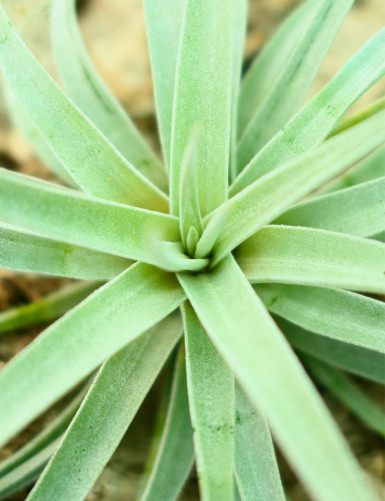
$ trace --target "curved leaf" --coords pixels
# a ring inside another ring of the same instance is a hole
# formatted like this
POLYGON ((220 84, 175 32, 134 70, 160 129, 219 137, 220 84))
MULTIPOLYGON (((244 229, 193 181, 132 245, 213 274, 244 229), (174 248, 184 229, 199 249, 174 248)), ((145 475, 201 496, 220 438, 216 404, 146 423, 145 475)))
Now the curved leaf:
POLYGON ((60 73, 61 78, 69 95, 75 103, 128 161, 155 184, 163 190, 167 190, 167 176, 159 161, 144 140, 134 124, 96 72, 94 67, 83 43, 76 19, 76 0, 55 0, 53 4, 51 30, 54 54, 60 73))
POLYGON ((102 287, 48 328, 0 372, 1 411, 0 416, 0 444, 3 444, 79 382, 94 370, 107 358, 115 353, 177 308, 184 299, 184 294, 174 277, 151 266, 140 263, 136 264, 102 287))
POLYGON ((210 273, 197 275, 179 274, 178 277, 200 320, 216 346, 255 405, 265 413, 275 438, 296 472, 314 498, 324 501, 360 501, 377 499, 367 483, 364 476, 318 394, 281 333, 268 314, 263 305, 231 256, 228 256, 210 273))
POLYGON ((58 449, 35 486, 27 498, 29 500, 38 500, 59 499, 63 501, 83 501, 89 491, 115 450, 162 367, 181 334, 181 323, 178 317, 170 316, 134 341, 106 362, 102 366, 80 408, 63 437, 58 449))
POLYGON ((298 227, 284 226, 266 226, 252 237, 240 246, 237 252, 237 260, 245 274, 252 283, 271 282, 334 288, 341 288, 367 292, 380 293, 385 293, 385 244, 375 241, 322 230, 298 227))
POLYGON ((153 185, 128 162, 87 118, 78 110, 36 60, 17 34, 3 8, 0 4, 0 68, 10 87, 53 151, 79 186, 85 191, 101 198, 166 212, 169 210, 167 196, 153 185))

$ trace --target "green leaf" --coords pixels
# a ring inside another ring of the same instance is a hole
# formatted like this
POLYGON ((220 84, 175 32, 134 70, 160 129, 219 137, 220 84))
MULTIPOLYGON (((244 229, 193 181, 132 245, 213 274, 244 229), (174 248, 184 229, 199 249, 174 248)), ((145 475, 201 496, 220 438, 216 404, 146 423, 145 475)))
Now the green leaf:
POLYGON ((110 359, 102 366, 80 408, 66 432, 58 449, 27 499, 36 500, 60 499, 62 501, 83 501, 118 445, 144 399, 148 393, 155 379, 181 334, 181 324, 179 316, 170 316, 134 341, 110 359))
POLYGON ((377 150, 351 169, 346 173, 334 180, 326 187, 328 192, 344 189, 382 177, 385 177, 385 149, 384 147, 377 150))
POLYGON ((283 336, 267 313, 263 305, 231 256, 227 256, 212 272, 198 275, 179 274, 178 277, 201 322, 255 405, 265 413, 275 438, 296 472, 314 498, 323 500, 360 501, 376 499, 342 437, 319 396, 283 336))
POLYGON ((277 317, 276 321, 290 343, 299 351, 313 356, 334 366, 371 380, 385 384, 385 379, 384 368, 385 358, 383 354, 379 352, 365 349, 359 346, 339 341, 322 335, 318 335, 302 329, 282 319, 277 317))
POLYGON ((194 460, 194 453, 192 433, 188 404, 185 357, 184 350, 180 349, 175 367, 171 392, 164 428, 152 469, 140 500, 145 501, 169 501, 176 500, 191 470, 194 460))
POLYGON ((8 411, 0 413, 0 444, 3 444, 74 386, 94 370, 107 358, 115 353, 176 309, 184 299, 184 293, 173 276, 151 266, 140 263, 136 264, 102 287, 48 328, 0 372, 0 392, 2 396, 2 407, 8 411))
POLYGON ((170 192, 171 198, 171 212, 178 216, 179 206, 179 196, 180 174, 182 159, 193 128, 198 127, 201 131, 199 139, 197 155, 197 174, 200 209, 203 217, 227 199, 231 107, 232 67, 231 38, 232 34, 231 0, 187 0, 185 18, 182 31, 175 86, 171 148, 170 192))
POLYGON ((0 462, 0 485, 3 477, 20 466, 24 464, 31 458, 38 455, 42 450, 48 447, 48 450, 52 450, 51 445, 65 430, 71 421, 85 395, 85 391, 81 391, 57 416, 36 435, 24 445, 11 455, 4 460, 0 462))
POLYGON ((332 137, 342 132, 366 119, 381 111, 385 109, 385 97, 380 99, 379 99, 370 105, 356 113, 341 121, 331 132, 328 137, 332 137))
POLYGON ((301 37, 303 32, 303 26, 308 26, 310 21, 314 16, 315 8, 320 7, 313 1, 306 1, 293 11, 288 17, 277 29, 271 38, 258 54, 243 79, 240 91, 238 107, 238 136, 242 134, 252 118, 261 107, 272 89, 272 82, 277 82, 281 75, 283 67, 287 64, 301 37))
POLYGON ((7 110, 14 125, 28 141, 41 161, 65 183, 76 188, 78 186, 69 174, 61 161, 57 158, 48 145, 46 141, 37 128, 31 118, 26 112, 9 87, 3 80, 2 86, 4 101, 7 110))
POLYGON ((237 252, 237 260, 245 274, 252 283, 273 282, 334 288, 341 288, 374 293, 385 293, 385 244, 375 241, 322 230, 298 227, 284 226, 266 226, 240 246, 237 252))
POLYGON ((167 196, 153 185, 128 162, 89 120, 78 110, 36 60, 19 37, 9 20, 2 6, 0 4, 0 67, 5 78, 25 110, 32 119, 49 146, 65 167, 71 176, 84 191, 102 198, 165 212, 169 211, 167 196))
POLYGON ((229 192, 231 196, 243 189, 255 180, 276 167, 319 145, 327 136, 341 117, 361 95, 385 74, 385 60, 382 56, 385 49, 385 30, 382 30, 357 52, 352 58, 322 90, 302 108, 284 128, 276 134, 268 144, 250 162, 231 187, 229 192))
POLYGON ((232 28, 233 68, 232 100, 230 150, 230 159, 229 178, 232 183, 237 174, 236 157, 236 151, 238 120, 238 109, 240 90, 242 66, 247 24, 248 4, 248 0, 232 0, 232 28))
POLYGON ((143 0, 145 14, 147 37, 149 48, 157 118, 159 131, 165 162, 169 167, 170 159, 172 119, 176 71, 181 29, 185 10, 186 0, 143 0))
POLYGON ((184 320, 185 332, 187 379, 190 412, 192 425, 200 492, 203 500, 208 501, 233 500, 234 490, 234 379, 231 372, 205 332, 190 305, 185 303, 182 310, 184 320))
POLYGON ((95 290, 98 284, 94 282, 80 282, 65 286, 54 292, 38 300, 28 304, 13 308, 8 309, 0 313, 0 334, 25 327, 49 321, 55 319, 79 303, 95 290))
POLYGON ((364 423, 370 428, 385 437, 385 415, 378 405, 375 404, 353 380, 342 372, 327 365, 312 357, 306 356, 304 358, 307 368, 309 368, 312 375, 338 399, 345 405, 364 423))
MULTIPOLYGON (((317 148, 299 156, 260 178, 248 187, 226 202, 223 206, 227 208, 226 224, 216 244, 214 264, 245 239, 280 215, 294 203, 298 201, 325 182, 385 143, 385 111, 384 111, 328 141, 317 148)), ((223 210, 220 206, 216 211, 223 210)), ((202 240, 206 237, 203 233, 202 240)))
POLYGON ((155 184, 163 190, 167 190, 167 176, 159 161, 144 140, 135 126, 117 100, 98 75, 83 43, 76 19, 76 0, 55 0, 52 12, 51 32, 54 54, 59 70, 61 78, 69 95, 76 104, 126 159, 155 184))
POLYGON ((238 384, 236 384, 236 416, 235 439, 235 475, 239 491, 243 501, 263 501, 267 500, 284 501, 285 498, 281 482, 273 444, 269 428, 265 416, 256 409, 238 384))
POLYGON ((178 220, 168 215, 101 200, 42 181, 8 171, 0 168, 0 219, 24 227, 43 236, 71 244, 147 262, 158 263, 149 242, 157 239, 175 241, 179 241, 179 231, 178 220))
POLYGON ((385 303, 365 296, 341 290, 278 284, 265 284, 253 287, 266 306, 271 312, 309 331, 327 336, 337 340, 385 353, 385 337, 384 333, 385 317, 385 303))
POLYGON ((198 150, 200 133, 198 129, 193 129, 192 134, 188 142, 183 156, 180 177, 179 202, 179 217, 180 231, 184 247, 187 248, 187 238, 191 228, 195 229, 200 237, 202 230, 202 222, 199 205, 197 179, 198 160, 197 156, 198 150))
POLYGON ((364 237, 376 234, 385 230, 385 177, 349 188, 314 198, 296 205, 273 222, 276 224, 302 226, 334 231, 364 237))
POLYGON ((287 122, 299 108, 307 95, 322 63, 354 1, 355 0, 319 0, 309 7, 312 15, 306 12, 301 26, 297 29, 300 33, 286 60, 282 62, 281 71, 274 80, 270 80, 270 86, 266 96, 261 104, 255 111, 239 141, 237 158, 239 169, 247 164, 254 156, 287 122))
POLYGON ((112 278, 131 265, 133 261, 90 250, 74 245, 66 244, 35 235, 27 230, 0 222, 0 268, 19 271, 46 274, 88 280, 100 280, 112 278))
POLYGON ((8 500, 10 495, 19 490, 32 484, 38 477, 50 458, 56 450, 60 441, 60 437, 57 438, 23 463, 0 479, 0 499, 8 500))

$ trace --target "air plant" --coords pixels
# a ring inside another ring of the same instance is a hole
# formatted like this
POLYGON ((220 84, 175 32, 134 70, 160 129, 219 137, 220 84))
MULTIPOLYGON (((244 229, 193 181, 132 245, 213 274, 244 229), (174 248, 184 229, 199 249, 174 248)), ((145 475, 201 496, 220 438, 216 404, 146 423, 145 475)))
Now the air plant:
POLYGON ((157 453, 140 498, 144 501, 175 499, 187 478, 195 458, 202 500, 280 500, 285 498, 275 457, 272 436, 312 498, 323 501, 373 501, 377 498, 308 374, 331 390, 373 429, 384 435, 383 414, 351 378, 349 372, 383 384, 385 304, 371 296, 385 293, 385 245, 380 240, 385 228, 385 100, 349 118, 342 118, 355 101, 385 74, 385 29, 368 41, 317 95, 302 104, 333 41, 354 0, 309 0, 294 11, 261 52, 240 82, 247 0, 144 0, 162 160, 154 153, 96 73, 85 51, 77 26, 74 0, 55 0, 52 15, 53 46, 65 93, 35 60, 0 7, 0 65, 14 119, 32 140, 37 152, 63 181, 61 185, 0 169, 0 267, 83 280, 38 302, 1 314, 2 331, 53 318, 66 311, 0 372, 0 444, 4 444, 62 397, 92 376, 52 424, 0 465, 2 496, 35 478, 48 462, 27 500, 84 500, 118 445, 170 354, 177 351, 166 418, 157 453))

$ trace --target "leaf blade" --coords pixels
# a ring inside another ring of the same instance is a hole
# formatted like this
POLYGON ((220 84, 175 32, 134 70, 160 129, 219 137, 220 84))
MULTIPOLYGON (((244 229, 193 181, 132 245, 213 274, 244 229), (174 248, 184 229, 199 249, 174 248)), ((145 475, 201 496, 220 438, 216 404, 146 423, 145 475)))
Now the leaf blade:
POLYGON ((265 412, 276 439, 298 474, 313 496, 323 500, 375 500, 375 495, 370 493, 363 475, 317 393, 278 329, 269 316, 233 259, 229 256, 210 273, 193 276, 185 274, 177 275, 201 321, 215 344, 256 406, 265 412), (303 410, 298 414, 294 399, 303 410), (314 450, 319 451, 315 457, 314 450))
POLYGON ((94 370, 108 357, 112 355, 177 308, 184 299, 184 295, 176 280, 171 276, 151 266, 140 263, 133 266, 92 294, 84 301, 47 329, 0 373, 0 390, 2 394, 1 406, 8 411, 0 413, 0 443, 4 443, 72 387, 94 370), (127 325, 131 326, 127 334, 127 325))
POLYGON ((58 497, 64 501, 83 500, 115 450, 179 337, 181 333, 181 323, 178 317, 169 317, 160 324, 155 326, 104 363, 95 379, 79 410, 65 433, 57 451, 47 466, 39 480, 29 495, 27 500, 43 500, 58 497))

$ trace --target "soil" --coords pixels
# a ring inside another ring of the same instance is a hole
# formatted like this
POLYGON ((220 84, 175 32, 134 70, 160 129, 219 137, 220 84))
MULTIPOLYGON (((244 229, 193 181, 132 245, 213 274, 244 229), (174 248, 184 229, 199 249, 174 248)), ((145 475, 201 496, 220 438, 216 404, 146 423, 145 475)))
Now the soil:
MULTIPOLYGON (((152 88, 141 0, 87 0, 80 2, 81 27, 90 53, 101 75, 150 139, 157 145, 153 108, 152 88)), ((134 499, 140 485, 142 473, 150 445, 150 437, 154 422, 157 394, 156 388, 149 396, 118 449, 87 499, 117 501, 134 499)), ((322 68, 311 94, 319 90, 366 40, 385 25, 385 11, 383 0, 362 0, 356 2, 322 68)), ((325 399, 363 466, 380 492, 385 480, 385 462, 383 442, 356 420, 347 409, 327 394, 323 394, 325 399)), ((51 73, 56 75, 50 52, 46 18, 49 10, 49 0, 35 0, 33 16, 27 0, 9 0, 5 3, 13 20, 36 55, 51 73)), ((250 0, 250 17, 245 52, 246 66, 286 15, 300 1, 296 0, 250 0)), ((29 145, 8 121, 4 108, 0 101, 0 165, 21 172, 47 179, 54 179, 51 173, 38 161, 29 145)), ((0 271, 0 311, 33 301, 69 281, 0 271)), ((0 336, 0 368, 35 337, 43 329, 39 326, 0 336)), ((60 403, 42 418, 30 426, 16 439, 0 452, 0 459, 14 451, 47 423, 60 407, 60 403)), ((293 501, 304 501, 309 499, 278 451, 282 475, 289 499, 293 501)), ((194 473, 181 498, 185 501, 194 501, 198 499, 196 480, 194 473)), ((358 107, 385 93, 384 79, 357 103, 358 107)), ((358 381, 380 404, 384 406, 384 392, 376 385, 358 381)), ((26 490, 8 499, 17 500, 25 499, 26 490)))

